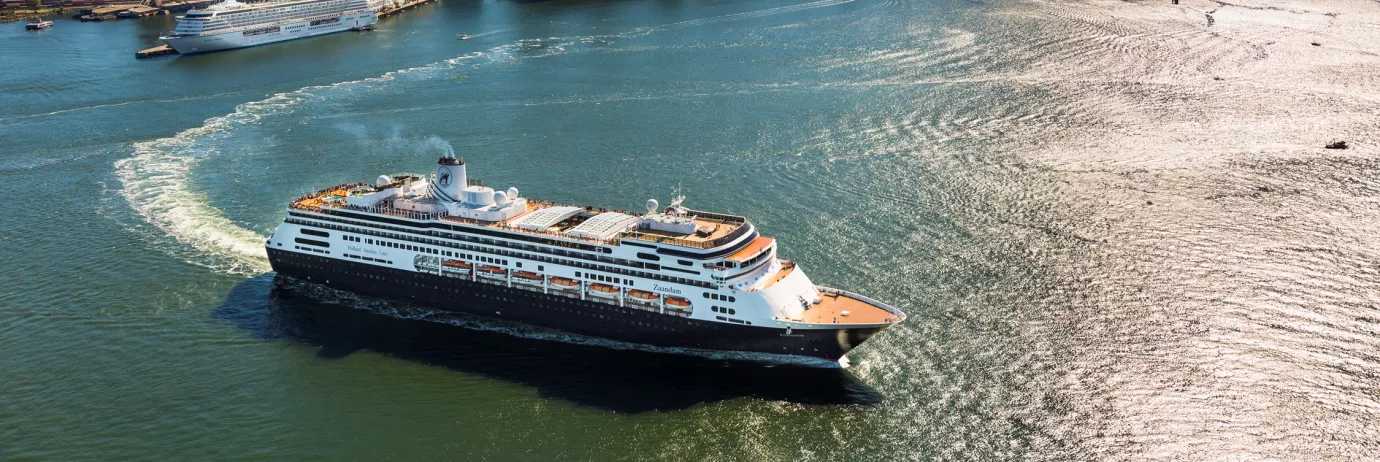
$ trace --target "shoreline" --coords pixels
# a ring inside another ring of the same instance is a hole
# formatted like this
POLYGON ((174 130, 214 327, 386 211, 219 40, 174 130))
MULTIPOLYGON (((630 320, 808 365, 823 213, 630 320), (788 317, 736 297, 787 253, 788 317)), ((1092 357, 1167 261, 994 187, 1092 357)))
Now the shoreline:
MULTIPOLYGON (((48 19, 54 16, 58 16, 66 18, 72 18, 71 13, 95 7, 94 5, 84 5, 78 6, 60 5, 56 7, 46 7, 35 10, 26 8, 20 9, 4 8, 0 8, 0 23, 7 23, 27 20, 35 17, 48 19)), ((140 5, 140 2, 134 1, 118 1, 101 4, 100 7, 111 6, 135 6, 140 5)))

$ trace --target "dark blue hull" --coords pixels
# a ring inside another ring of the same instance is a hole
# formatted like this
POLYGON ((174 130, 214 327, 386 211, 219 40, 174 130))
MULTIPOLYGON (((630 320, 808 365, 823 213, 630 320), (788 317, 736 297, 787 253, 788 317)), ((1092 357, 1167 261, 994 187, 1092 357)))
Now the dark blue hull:
POLYGON ((565 296, 522 288, 390 268, 269 248, 268 254, 271 265, 277 273, 368 296, 398 300, 429 307, 538 326, 582 335, 653 346, 794 355, 836 360, 873 335, 882 328, 807 330, 788 331, 774 327, 748 326, 700 320, 565 296))

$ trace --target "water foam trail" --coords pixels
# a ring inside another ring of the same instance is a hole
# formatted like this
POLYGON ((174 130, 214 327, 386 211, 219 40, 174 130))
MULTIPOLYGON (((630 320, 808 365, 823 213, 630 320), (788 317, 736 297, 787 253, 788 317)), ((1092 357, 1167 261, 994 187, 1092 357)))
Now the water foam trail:
POLYGON ((486 32, 468 35, 468 39, 474 39, 492 35, 510 31, 514 28, 508 28, 486 32))
POLYGON ((478 52, 423 66, 393 71, 376 77, 327 85, 311 86, 290 92, 280 93, 264 100, 241 104, 230 114, 206 120, 202 126, 182 131, 175 136, 134 144, 134 156, 115 162, 116 174, 123 186, 120 193, 142 218, 178 240, 205 253, 217 262, 211 266, 233 273, 254 274, 269 270, 263 245, 266 237, 236 224, 210 205, 204 195, 190 189, 190 173, 201 159, 217 153, 216 148, 199 142, 206 137, 231 131, 239 127, 254 125, 266 117, 289 112, 314 99, 326 97, 323 92, 334 89, 379 85, 405 75, 452 68, 462 62, 485 55, 478 52))
MULTIPOLYGON (((239 127, 255 125, 265 117, 290 112, 312 100, 329 98, 331 90, 372 87, 406 76, 421 78, 455 68, 462 63, 475 58, 521 50, 529 53, 531 43, 542 43, 550 53, 563 53, 566 46, 602 39, 630 38, 660 30, 752 18, 848 3, 856 0, 821 0, 813 2, 637 29, 620 34, 519 41, 493 48, 486 52, 477 52, 421 66, 394 71, 375 77, 326 85, 309 86, 294 91, 276 94, 267 99, 238 105, 233 113, 206 120, 202 126, 182 131, 175 136, 134 144, 134 156, 115 162, 116 174, 123 186, 120 194, 141 217, 181 242, 189 245, 216 260, 211 266, 234 273, 255 274, 269 269, 262 244, 266 237, 236 224, 207 202, 207 197, 189 188, 191 171, 201 158, 216 154, 214 147, 201 145, 199 141, 208 136, 230 132, 239 127)), ((208 262, 198 261, 193 263, 203 265, 208 262)))

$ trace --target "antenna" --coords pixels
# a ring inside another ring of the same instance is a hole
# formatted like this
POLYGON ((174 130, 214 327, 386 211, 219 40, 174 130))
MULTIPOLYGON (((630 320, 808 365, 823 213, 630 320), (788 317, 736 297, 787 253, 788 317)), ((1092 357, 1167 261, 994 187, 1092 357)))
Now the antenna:
POLYGON ((681 192, 682 190, 679 184, 674 188, 672 190, 672 198, 671 202, 668 207, 672 208, 676 208, 681 206, 684 201, 685 197, 681 192))
POLYGON ((672 217, 677 217, 677 218, 685 216, 688 210, 682 205, 686 197, 681 192, 681 186, 678 184, 672 191, 672 198, 670 204, 666 207, 665 214, 672 217))

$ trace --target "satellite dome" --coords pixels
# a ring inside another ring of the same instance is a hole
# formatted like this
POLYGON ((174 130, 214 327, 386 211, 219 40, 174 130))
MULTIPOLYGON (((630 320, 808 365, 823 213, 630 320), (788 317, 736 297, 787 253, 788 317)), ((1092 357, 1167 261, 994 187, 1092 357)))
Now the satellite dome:
POLYGON ((651 213, 655 213, 659 205, 658 201, 654 199, 649 199, 646 203, 646 207, 649 214, 651 213))
POLYGON ((393 179, 387 175, 380 175, 376 180, 376 186, 382 187, 387 186, 393 183, 393 179))
POLYGON ((509 197, 505 192, 501 191, 496 191, 493 196, 495 203, 500 206, 506 206, 509 202, 509 197))
POLYGON ((507 196, 508 194, 509 199, 517 199, 519 196, 519 191, 518 189, 514 187, 510 187, 507 191, 507 196))

